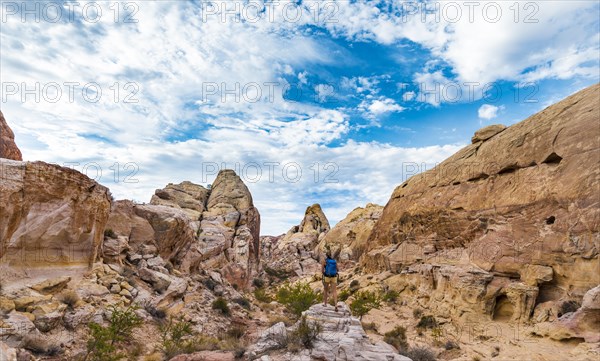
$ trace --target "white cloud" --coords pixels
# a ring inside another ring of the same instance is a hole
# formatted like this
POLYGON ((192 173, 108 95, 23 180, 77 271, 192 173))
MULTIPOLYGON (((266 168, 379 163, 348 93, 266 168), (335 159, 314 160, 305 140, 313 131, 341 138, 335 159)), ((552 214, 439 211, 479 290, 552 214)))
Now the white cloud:
POLYGON ((489 120, 496 118, 498 115, 498 111, 504 109, 504 108, 505 107, 501 106, 500 107, 488 104, 483 104, 478 110, 478 117, 482 119, 489 120))
POLYGON ((403 100, 406 101, 411 101, 416 98, 416 93, 412 91, 408 91, 410 92, 405 92, 403 95, 403 100))

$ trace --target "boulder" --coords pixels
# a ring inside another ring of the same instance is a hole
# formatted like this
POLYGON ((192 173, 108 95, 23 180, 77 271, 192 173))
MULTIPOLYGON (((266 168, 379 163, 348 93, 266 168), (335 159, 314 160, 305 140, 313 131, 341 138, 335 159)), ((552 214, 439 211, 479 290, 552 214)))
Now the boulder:
MULTIPOLYGON (((366 243, 367 247, 360 261, 366 272, 389 271, 400 274, 420 262, 438 267, 449 265, 467 270, 475 268, 493 278, 481 290, 478 282, 475 288, 489 296, 475 298, 483 319, 493 316, 489 302, 503 296, 501 310, 509 310, 512 304, 515 319, 524 321, 531 316, 532 306, 536 303, 559 300, 568 297, 582 299, 586 291, 600 283, 600 263, 597 258, 600 247, 600 209, 597 202, 597 190, 600 183, 600 151, 596 134, 589 129, 598 128, 600 83, 583 90, 504 130, 500 127, 486 128, 477 134, 475 143, 467 146, 434 168, 412 177, 395 189, 366 243), (516 302, 516 297, 524 297, 523 301, 516 302)), ((427 298, 446 282, 435 280, 427 291, 414 296, 427 298)), ((443 298, 449 308, 461 308, 460 301, 443 298)), ((427 307, 440 307, 438 299, 432 298, 427 307)))
MULTIPOLYGON (((399 355, 394 347, 384 342, 372 343, 367 336, 359 320, 352 316, 348 306, 340 301, 337 313, 332 306, 319 304, 312 306, 301 315, 310 323, 317 324, 321 326, 321 331, 311 350, 302 350, 295 355, 306 355, 304 359, 308 360, 345 361, 353 360, 358 361, 411 361, 406 357, 399 355)), ((256 344, 250 347, 247 353, 250 360, 265 359, 271 349, 281 348, 280 343, 298 324, 286 329, 283 323, 279 323, 262 333, 256 344)), ((289 354, 282 357, 273 356, 273 360, 288 359, 289 354)))
POLYGON ((505 130, 507 127, 498 123, 497 125, 493 125, 487 126, 476 131, 471 140, 473 144, 476 143, 485 141, 491 138, 497 134, 505 130))
POLYGON ((36 291, 43 294, 54 294, 59 292, 63 290, 68 284, 71 280, 71 277, 62 276, 64 277, 60 277, 48 279, 34 285, 30 287, 36 291))
POLYGON ((163 205, 182 209, 193 220, 199 220, 201 215, 206 209, 206 204, 208 200, 209 190, 200 185, 198 185, 188 181, 185 181, 179 184, 169 184, 163 189, 157 189, 151 199, 150 204, 157 205, 163 205))
POLYGON ((375 204, 369 203, 364 208, 358 207, 351 212, 323 237, 318 246, 317 250, 322 258, 323 249, 327 246, 331 249, 335 258, 341 261, 352 260, 357 262, 367 246, 367 241, 372 230, 382 213, 383 207, 375 204))
POLYGON ((170 286, 171 282, 171 278, 168 276, 160 272, 154 271, 144 267, 145 268, 140 268, 138 272, 141 279, 148 282, 152 284, 153 288, 156 292, 163 293, 170 286))
POLYGON ((590 290, 585 294, 580 308, 574 312, 565 314, 553 323, 549 325, 549 330, 545 333, 552 338, 558 340, 566 340, 574 338, 584 339, 586 342, 593 343, 600 342, 600 284, 590 290))
POLYGON ((22 155, 20 150, 17 146, 14 140, 14 134, 8 125, 6 121, 2 112, 0 110, 0 158, 22 161, 22 155))
POLYGON ((110 195, 107 189, 86 176, 74 170, 41 162, 22 162, 0 159, 0 215, 0 266, 4 268, 9 267, 5 274, 9 283, 13 280, 20 281, 26 268, 29 276, 37 272, 44 277, 66 275, 78 266, 89 267, 95 259, 98 253, 110 208, 110 195))

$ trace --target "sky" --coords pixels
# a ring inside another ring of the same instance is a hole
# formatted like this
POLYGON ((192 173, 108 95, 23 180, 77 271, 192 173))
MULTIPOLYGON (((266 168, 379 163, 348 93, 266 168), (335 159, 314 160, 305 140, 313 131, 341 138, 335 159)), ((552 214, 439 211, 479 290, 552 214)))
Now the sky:
POLYGON ((75 168, 110 188, 114 198, 148 202, 156 189, 186 180, 207 186, 222 168, 234 169, 246 183, 262 216, 261 234, 279 235, 300 222, 307 206, 319 202, 333 225, 355 208, 370 203, 385 205, 395 187, 412 175, 431 168, 467 144, 476 129, 493 124, 514 124, 571 94, 600 80, 600 7, 598 1, 332 1, 125 1, 121 2, 1 1, 0 6, 0 107, 13 131, 25 160, 41 160, 75 168))

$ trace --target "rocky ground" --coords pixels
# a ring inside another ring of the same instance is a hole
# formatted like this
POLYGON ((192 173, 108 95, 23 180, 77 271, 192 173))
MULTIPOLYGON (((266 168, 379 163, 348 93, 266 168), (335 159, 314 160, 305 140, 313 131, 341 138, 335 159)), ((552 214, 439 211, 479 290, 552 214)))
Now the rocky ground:
POLYGON ((468 146, 432 170, 413 177, 398 187, 385 207, 373 204, 356 208, 332 229, 320 205, 310 205, 299 224, 280 236, 260 236, 260 216, 247 187, 233 171, 222 171, 209 189, 191 182, 170 184, 150 195, 148 205, 113 199, 109 190, 78 172, 42 162, 24 162, 4 117, 0 115, 0 272, 0 360, 112 360, 119 351, 127 354, 121 359, 190 361, 195 360, 407 360, 595 360, 600 358, 600 201, 600 140, 594 130, 600 117, 598 84, 580 92, 511 127, 491 126, 477 132, 468 146), (333 252, 340 264, 339 312, 318 304, 318 297, 305 302, 304 314, 290 312, 290 306, 274 296, 283 285, 303 281, 317 294, 323 290, 318 276, 325 248, 333 252), (377 298, 378 304, 360 308, 367 294, 377 298), (102 343, 104 338, 122 333, 127 336, 102 343))

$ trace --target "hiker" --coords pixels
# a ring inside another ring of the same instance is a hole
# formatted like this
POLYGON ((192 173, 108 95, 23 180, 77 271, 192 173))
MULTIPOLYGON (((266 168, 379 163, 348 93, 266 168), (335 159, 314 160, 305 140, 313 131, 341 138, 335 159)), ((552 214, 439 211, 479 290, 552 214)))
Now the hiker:
POLYGON ((323 278, 324 292, 323 296, 324 306, 328 305, 327 304, 328 298, 332 291, 333 299, 335 307, 335 312, 339 311, 338 310, 337 303, 337 291, 338 271, 337 264, 336 260, 332 258, 331 251, 327 250, 326 253, 326 258, 323 264, 323 278))

